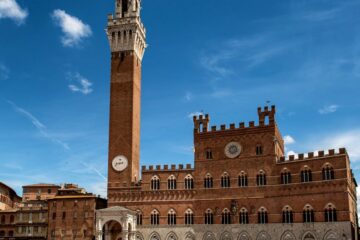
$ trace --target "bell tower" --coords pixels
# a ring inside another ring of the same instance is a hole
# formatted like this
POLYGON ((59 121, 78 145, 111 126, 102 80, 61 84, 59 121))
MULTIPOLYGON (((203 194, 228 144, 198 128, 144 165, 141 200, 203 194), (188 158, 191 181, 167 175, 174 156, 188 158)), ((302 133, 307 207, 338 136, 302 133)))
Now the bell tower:
POLYGON ((132 183, 136 183, 139 179, 140 130, 140 109, 141 87, 141 68, 144 51, 146 47, 146 31, 140 17, 141 0, 115 0, 115 15, 112 14, 108 15, 108 23, 106 31, 110 46, 111 52, 111 73, 109 139, 108 160, 108 195, 118 189, 125 189, 130 187, 132 183))

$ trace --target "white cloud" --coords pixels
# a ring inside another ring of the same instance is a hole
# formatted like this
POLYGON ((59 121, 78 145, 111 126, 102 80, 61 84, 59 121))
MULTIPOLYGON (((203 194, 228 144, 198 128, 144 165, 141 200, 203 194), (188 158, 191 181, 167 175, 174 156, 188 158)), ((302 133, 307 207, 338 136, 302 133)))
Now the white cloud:
POLYGON ((189 102, 190 101, 193 99, 193 94, 190 92, 186 92, 185 96, 184 97, 185 100, 189 102))
POLYGON ((204 115, 204 113, 202 112, 193 112, 188 114, 188 118, 193 119, 194 116, 204 115))
POLYGON ((24 109, 19 107, 14 103, 10 101, 7 101, 13 108, 16 112, 22 115, 28 119, 40 133, 43 137, 48 139, 57 144, 63 147, 64 149, 69 150, 70 150, 68 144, 62 141, 48 133, 46 126, 42 123, 33 115, 28 111, 27 111, 24 109))
POLYGON ((19 24, 23 23, 26 18, 28 15, 28 11, 20 7, 16 0, 0 0, 0 19, 3 18, 9 18, 13 20, 17 23, 19 24))
POLYGON ((68 14, 63 10, 58 9, 53 12, 52 16, 56 24, 60 26, 63 32, 64 36, 62 36, 62 42, 64 46, 68 47, 72 47, 78 45, 82 40, 83 39, 92 35, 92 31, 90 26, 82 22, 79 18, 72 16, 68 14))
POLYGON ((339 106, 334 104, 332 105, 325 106, 317 111, 321 114, 328 114, 333 113, 337 111, 339 107, 339 106))
POLYGON ((0 63, 0 80, 5 80, 9 78, 10 71, 9 70, 4 64, 0 63))
POLYGON ((285 135, 287 136, 283 136, 285 137, 283 138, 286 145, 294 144, 295 142, 294 138, 292 136, 288 135, 285 135))
POLYGON ((79 92, 85 95, 89 94, 94 91, 93 90, 92 86, 93 84, 87 79, 78 73, 72 74, 73 73, 69 73, 68 76, 69 80, 73 82, 76 82, 76 84, 70 84, 68 85, 69 89, 73 92, 79 92))

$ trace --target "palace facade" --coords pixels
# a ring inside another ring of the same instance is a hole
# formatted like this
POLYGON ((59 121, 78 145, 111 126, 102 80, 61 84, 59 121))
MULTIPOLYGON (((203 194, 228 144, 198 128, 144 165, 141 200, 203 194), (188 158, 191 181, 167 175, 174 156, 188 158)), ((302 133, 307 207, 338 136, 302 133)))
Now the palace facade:
POLYGON ((291 240, 340 240, 357 239, 357 217, 356 181, 351 170, 349 157, 345 149, 312 152, 285 158, 284 141, 276 121, 276 106, 258 108, 258 122, 210 126, 210 115, 194 116, 194 165, 145 166, 140 169, 140 107, 142 58, 146 47, 146 31, 140 17, 141 0, 115 0, 115 15, 109 15, 107 33, 111 50, 111 80, 108 179, 108 209, 97 210, 96 229, 97 239, 125 240, 129 239, 144 240, 216 240, 268 240, 272 239, 291 240))

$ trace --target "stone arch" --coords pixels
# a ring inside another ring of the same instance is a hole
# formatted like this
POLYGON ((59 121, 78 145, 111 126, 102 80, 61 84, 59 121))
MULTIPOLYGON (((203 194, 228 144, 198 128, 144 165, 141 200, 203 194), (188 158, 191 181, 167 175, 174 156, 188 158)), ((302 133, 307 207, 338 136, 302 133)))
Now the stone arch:
POLYGON ((161 240, 160 236, 157 232, 153 232, 150 236, 149 240, 161 240))
POLYGON ((171 232, 167 235, 166 240, 178 240, 178 239, 177 235, 173 232, 171 232))
POLYGON ((216 240, 215 234, 211 232, 206 232, 204 235, 203 240, 216 240))
POLYGON ((296 238, 294 234, 290 231, 285 231, 282 235, 281 240, 296 240, 296 238))
POLYGON ((303 234, 302 240, 317 240, 317 239, 314 234, 315 233, 309 232, 307 232, 303 234))
POLYGON ((135 240, 144 240, 144 239, 143 235, 139 232, 138 231, 135 235, 135 240))
POLYGON ((237 240, 251 240, 251 238, 249 234, 245 231, 244 231, 240 233, 237 240))
POLYGON ((227 232, 223 232, 220 238, 220 240, 233 240, 233 238, 231 234, 232 233, 230 233, 226 231, 227 232))
POLYGON ((329 230, 325 235, 323 239, 324 240, 336 240, 341 239, 336 232, 335 232, 331 230, 329 230))
POLYGON ((185 234, 185 240, 195 240, 195 237, 193 233, 189 232, 185 234))
MULTIPOLYGON (((105 230, 107 234, 109 234, 111 240, 116 240, 120 238, 122 234, 123 228, 123 226, 119 221, 111 219, 109 220, 103 224, 103 230, 105 230)), ((86 228, 82 227, 85 229, 89 229, 86 227, 86 228)), ((80 231, 83 232, 83 230, 80 231)), ((85 239, 85 236, 84 237, 85 239)))
POLYGON ((270 240, 271 238, 269 234, 267 232, 263 231, 261 232, 257 235, 257 236, 256 240, 270 240))

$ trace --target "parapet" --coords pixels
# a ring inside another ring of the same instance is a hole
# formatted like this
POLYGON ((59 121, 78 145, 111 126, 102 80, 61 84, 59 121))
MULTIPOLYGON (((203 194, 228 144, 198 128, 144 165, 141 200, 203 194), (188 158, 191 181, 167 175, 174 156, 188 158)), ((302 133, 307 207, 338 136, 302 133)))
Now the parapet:
POLYGON ((146 166, 142 166, 142 172, 149 172, 154 171, 152 172, 163 171, 185 171, 194 170, 191 164, 187 164, 186 163, 185 168, 183 164, 176 165, 172 164, 173 165, 156 165, 155 167, 152 165, 146 166))
POLYGON ((293 161, 306 160, 310 160, 315 159, 332 156, 342 155, 347 154, 347 152, 345 148, 339 148, 338 151, 335 151, 335 149, 330 149, 326 152, 323 150, 322 150, 315 152, 308 152, 307 154, 303 153, 297 154, 297 156, 293 155, 289 155, 287 159, 285 156, 284 156, 279 159, 278 163, 293 162, 293 161))
POLYGON ((247 125, 243 122, 240 122, 238 126, 237 127, 235 123, 230 123, 228 126, 224 124, 221 124, 220 127, 216 126, 211 126, 209 129, 209 125, 210 119, 208 114, 204 115, 195 116, 193 117, 194 125, 194 133, 201 133, 212 132, 232 130, 251 128, 261 127, 268 126, 273 126, 275 123, 275 117, 276 109, 274 105, 270 108, 267 105, 263 110, 260 106, 258 109, 259 120, 259 124, 257 126, 255 122, 256 121, 249 121, 247 125), (266 119, 268 117, 269 121, 265 121, 266 119))

